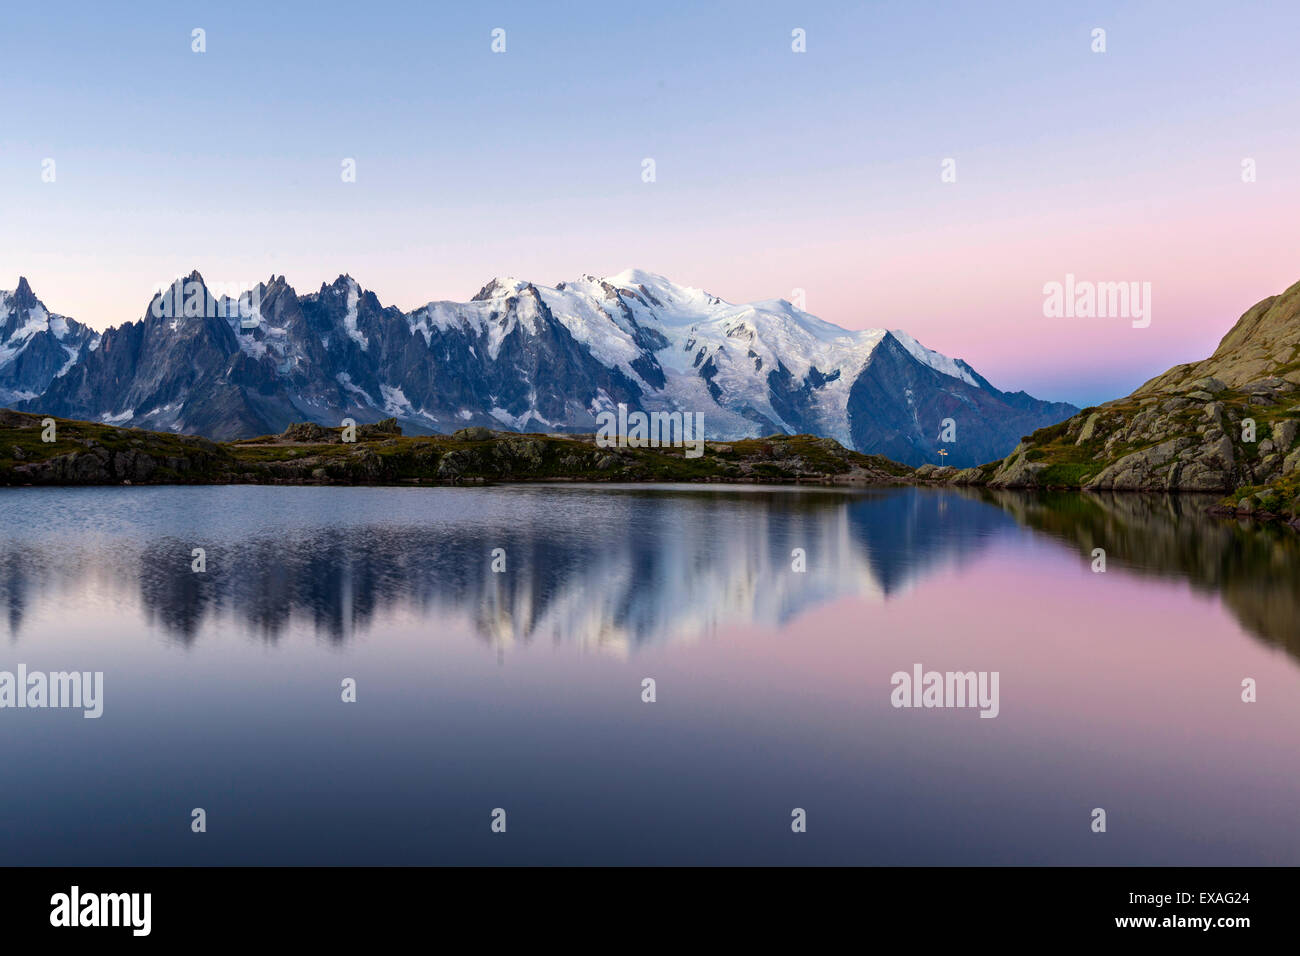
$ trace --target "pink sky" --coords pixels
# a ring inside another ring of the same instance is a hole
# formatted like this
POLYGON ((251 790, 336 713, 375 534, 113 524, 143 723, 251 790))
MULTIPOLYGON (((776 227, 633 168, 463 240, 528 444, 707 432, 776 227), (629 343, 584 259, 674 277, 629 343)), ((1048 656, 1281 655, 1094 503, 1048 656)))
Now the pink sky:
POLYGON ((739 302, 805 293, 808 311, 848 328, 904 328, 933 350, 967 360, 997 387, 1086 404, 1121 395, 1173 364, 1204 357, 1247 307, 1300 279, 1300 257, 1290 230, 1300 193, 1300 142, 1289 119, 1300 91, 1292 48, 1300 10, 1273 4, 1243 16, 1207 3, 1175 16, 1163 5, 1102 4, 1086 11, 1034 3, 948 9, 941 17, 913 4, 846 5, 798 13, 810 40, 805 54, 790 51, 790 9, 760 2, 736 11, 679 2, 613 19, 596 3, 552 15, 528 5, 502 5, 513 38, 507 56, 490 52, 485 23, 471 11, 408 11, 412 26, 323 2, 309 16, 257 6, 210 13, 208 53, 190 51, 189 28, 164 10, 106 19, 95 7, 64 22, 21 10, 0 43, 10 82, 0 85, 0 204, 10 228, 0 231, 0 289, 26 275, 47 306, 98 328, 140 317, 153 288, 195 268, 211 281, 238 285, 281 273, 302 293, 347 272, 387 303, 409 310, 433 299, 466 299, 497 274, 545 283, 639 267, 739 302), (1151 282, 1155 320, 1139 331, 1120 320, 1043 318, 1042 286, 1069 273, 1094 282, 1151 282), (340 182, 340 157, 356 158, 356 183, 340 182), (58 160, 58 182, 41 182, 44 159, 58 160), (1105 53, 1090 48, 1098 25, 1110 31, 1105 53), (956 160, 956 182, 939 181, 944 158, 956 160), (136 67, 146 60, 169 79, 161 85, 136 67), (657 161, 656 181, 641 180, 643 157, 657 161), (1257 162, 1257 182, 1242 182, 1241 162, 1257 162), (161 117, 181 128, 161 136, 161 117))

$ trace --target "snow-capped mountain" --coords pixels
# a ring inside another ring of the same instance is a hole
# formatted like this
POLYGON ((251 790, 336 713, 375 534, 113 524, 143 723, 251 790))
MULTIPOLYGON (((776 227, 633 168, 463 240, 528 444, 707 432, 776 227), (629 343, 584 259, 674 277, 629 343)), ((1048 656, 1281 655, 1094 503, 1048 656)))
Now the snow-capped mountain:
POLYGON ((36 397, 44 393, 54 380, 68 371, 74 363, 97 346, 99 338, 92 330, 69 318, 49 313, 33 293, 26 279, 21 277, 13 292, 0 291, 0 402, 7 405, 36 397))
POLYGON ((609 278, 586 277, 548 287, 513 278, 495 278, 468 302, 435 301, 409 312, 386 306, 348 275, 301 297, 279 275, 256 287, 241 314, 233 300, 213 297, 196 271, 153 300, 141 320, 113 328, 85 344, 40 387, 16 396, 24 410, 228 439, 277 432, 291 422, 307 420, 335 426, 344 416, 363 422, 394 416, 410 433, 449 432, 472 424, 520 431, 595 432, 599 413, 625 403, 630 410, 701 412, 709 440, 807 431, 912 464, 935 460, 944 418, 956 423, 956 442, 945 444, 947 464, 970 465, 1004 456, 1028 431, 1069 417, 1077 408, 996 390, 964 362, 933 352, 902 331, 842 329, 780 300, 739 304, 633 269, 609 278))

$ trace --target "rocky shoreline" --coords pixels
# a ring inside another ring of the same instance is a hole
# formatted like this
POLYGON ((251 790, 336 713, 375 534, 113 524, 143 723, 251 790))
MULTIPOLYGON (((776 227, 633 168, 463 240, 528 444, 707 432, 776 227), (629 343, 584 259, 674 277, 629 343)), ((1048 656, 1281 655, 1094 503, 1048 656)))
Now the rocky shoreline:
POLYGON ((1003 462, 986 466, 958 478, 997 487, 1068 487, 1091 491, 1210 492, 1223 496, 1214 513, 1296 525, 1300 517, 1300 286, 1297 282, 1281 294, 1265 298, 1242 315, 1207 359, 1174 367, 1145 383, 1128 397, 1084 410, 1069 420, 1028 434, 1003 462))
POLYGON ((1027 435, 1003 461, 961 470, 924 465, 914 473, 917 479, 991 488, 1168 493, 1210 493, 1223 496, 1213 513, 1300 525, 1300 384, 1275 375, 1231 386, 1213 376, 1196 379, 1156 388, 1145 387, 1127 398, 1083 410, 1078 416, 1027 435))
POLYGON ((1280 507, 1282 480, 1300 480, 1300 406, 1286 407, 1296 385, 1273 379, 1264 387, 1232 391, 1218 381, 1197 381, 1194 395, 1128 399, 1102 406, 1028 436, 1002 461, 965 469, 927 464, 917 468, 847 449, 831 439, 799 434, 707 444, 702 455, 688 459, 681 448, 609 448, 598 446, 593 435, 515 433, 471 426, 447 436, 404 436, 394 420, 355 426, 355 434, 310 423, 293 424, 279 435, 227 442, 0 410, 0 484, 12 486, 198 484, 457 486, 507 482, 631 482, 778 484, 837 486, 910 485, 1140 494, 1230 493, 1210 510, 1215 516, 1284 523, 1300 531, 1300 492, 1280 507), (1249 415, 1257 416, 1258 448, 1231 440, 1249 415), (1273 485, 1243 493, 1238 482, 1274 481, 1273 485))

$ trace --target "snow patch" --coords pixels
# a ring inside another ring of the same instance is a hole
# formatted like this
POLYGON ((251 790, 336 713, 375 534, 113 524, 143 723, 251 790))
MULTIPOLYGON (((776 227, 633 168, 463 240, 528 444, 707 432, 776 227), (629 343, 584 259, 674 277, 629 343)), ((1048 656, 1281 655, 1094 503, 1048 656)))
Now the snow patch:
POLYGON ((975 387, 980 387, 977 381, 956 361, 933 350, 927 349, 909 334, 900 330, 891 330, 891 334, 917 361, 941 373, 961 380, 975 387))
POLYGON ((337 382, 344 387, 345 390, 362 398, 367 405, 374 406, 375 402, 367 392, 352 382, 349 374, 345 372, 338 372, 335 378, 337 382))
POLYGON ((68 356, 68 360, 56 374, 56 378, 63 377, 72 367, 76 362, 79 354, 78 350, 70 346, 63 346, 63 347, 68 356))
POLYGON ((416 412, 404 394, 401 388, 380 384, 380 388, 384 409, 389 414, 395 416, 414 416, 416 412))
POLYGON ((365 335, 357 327, 358 317, 359 285, 349 277, 346 304, 347 311, 344 318, 344 325, 349 337, 358 343, 363 351, 368 351, 368 341, 365 335))
POLYGON ((529 410, 518 416, 511 415, 508 411, 499 407, 493 407, 489 414, 494 418, 516 431, 524 431, 530 421, 535 421, 539 424, 548 427, 554 427, 553 423, 540 416, 535 408, 529 410))

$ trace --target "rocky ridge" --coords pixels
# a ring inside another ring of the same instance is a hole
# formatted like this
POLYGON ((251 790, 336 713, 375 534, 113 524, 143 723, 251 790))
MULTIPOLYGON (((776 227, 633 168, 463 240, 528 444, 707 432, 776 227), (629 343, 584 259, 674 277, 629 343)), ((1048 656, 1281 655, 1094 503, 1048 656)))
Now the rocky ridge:
POLYGON ((1227 495, 1222 510, 1295 521, 1300 517, 1300 292, 1300 283, 1253 306, 1232 328, 1209 359, 1178 366, 1150 380, 1127 397, 1084 410, 1070 419, 1029 433, 1003 460, 968 469, 920 468, 917 478, 997 488, 1072 488, 1093 491, 1204 492, 1227 495))

